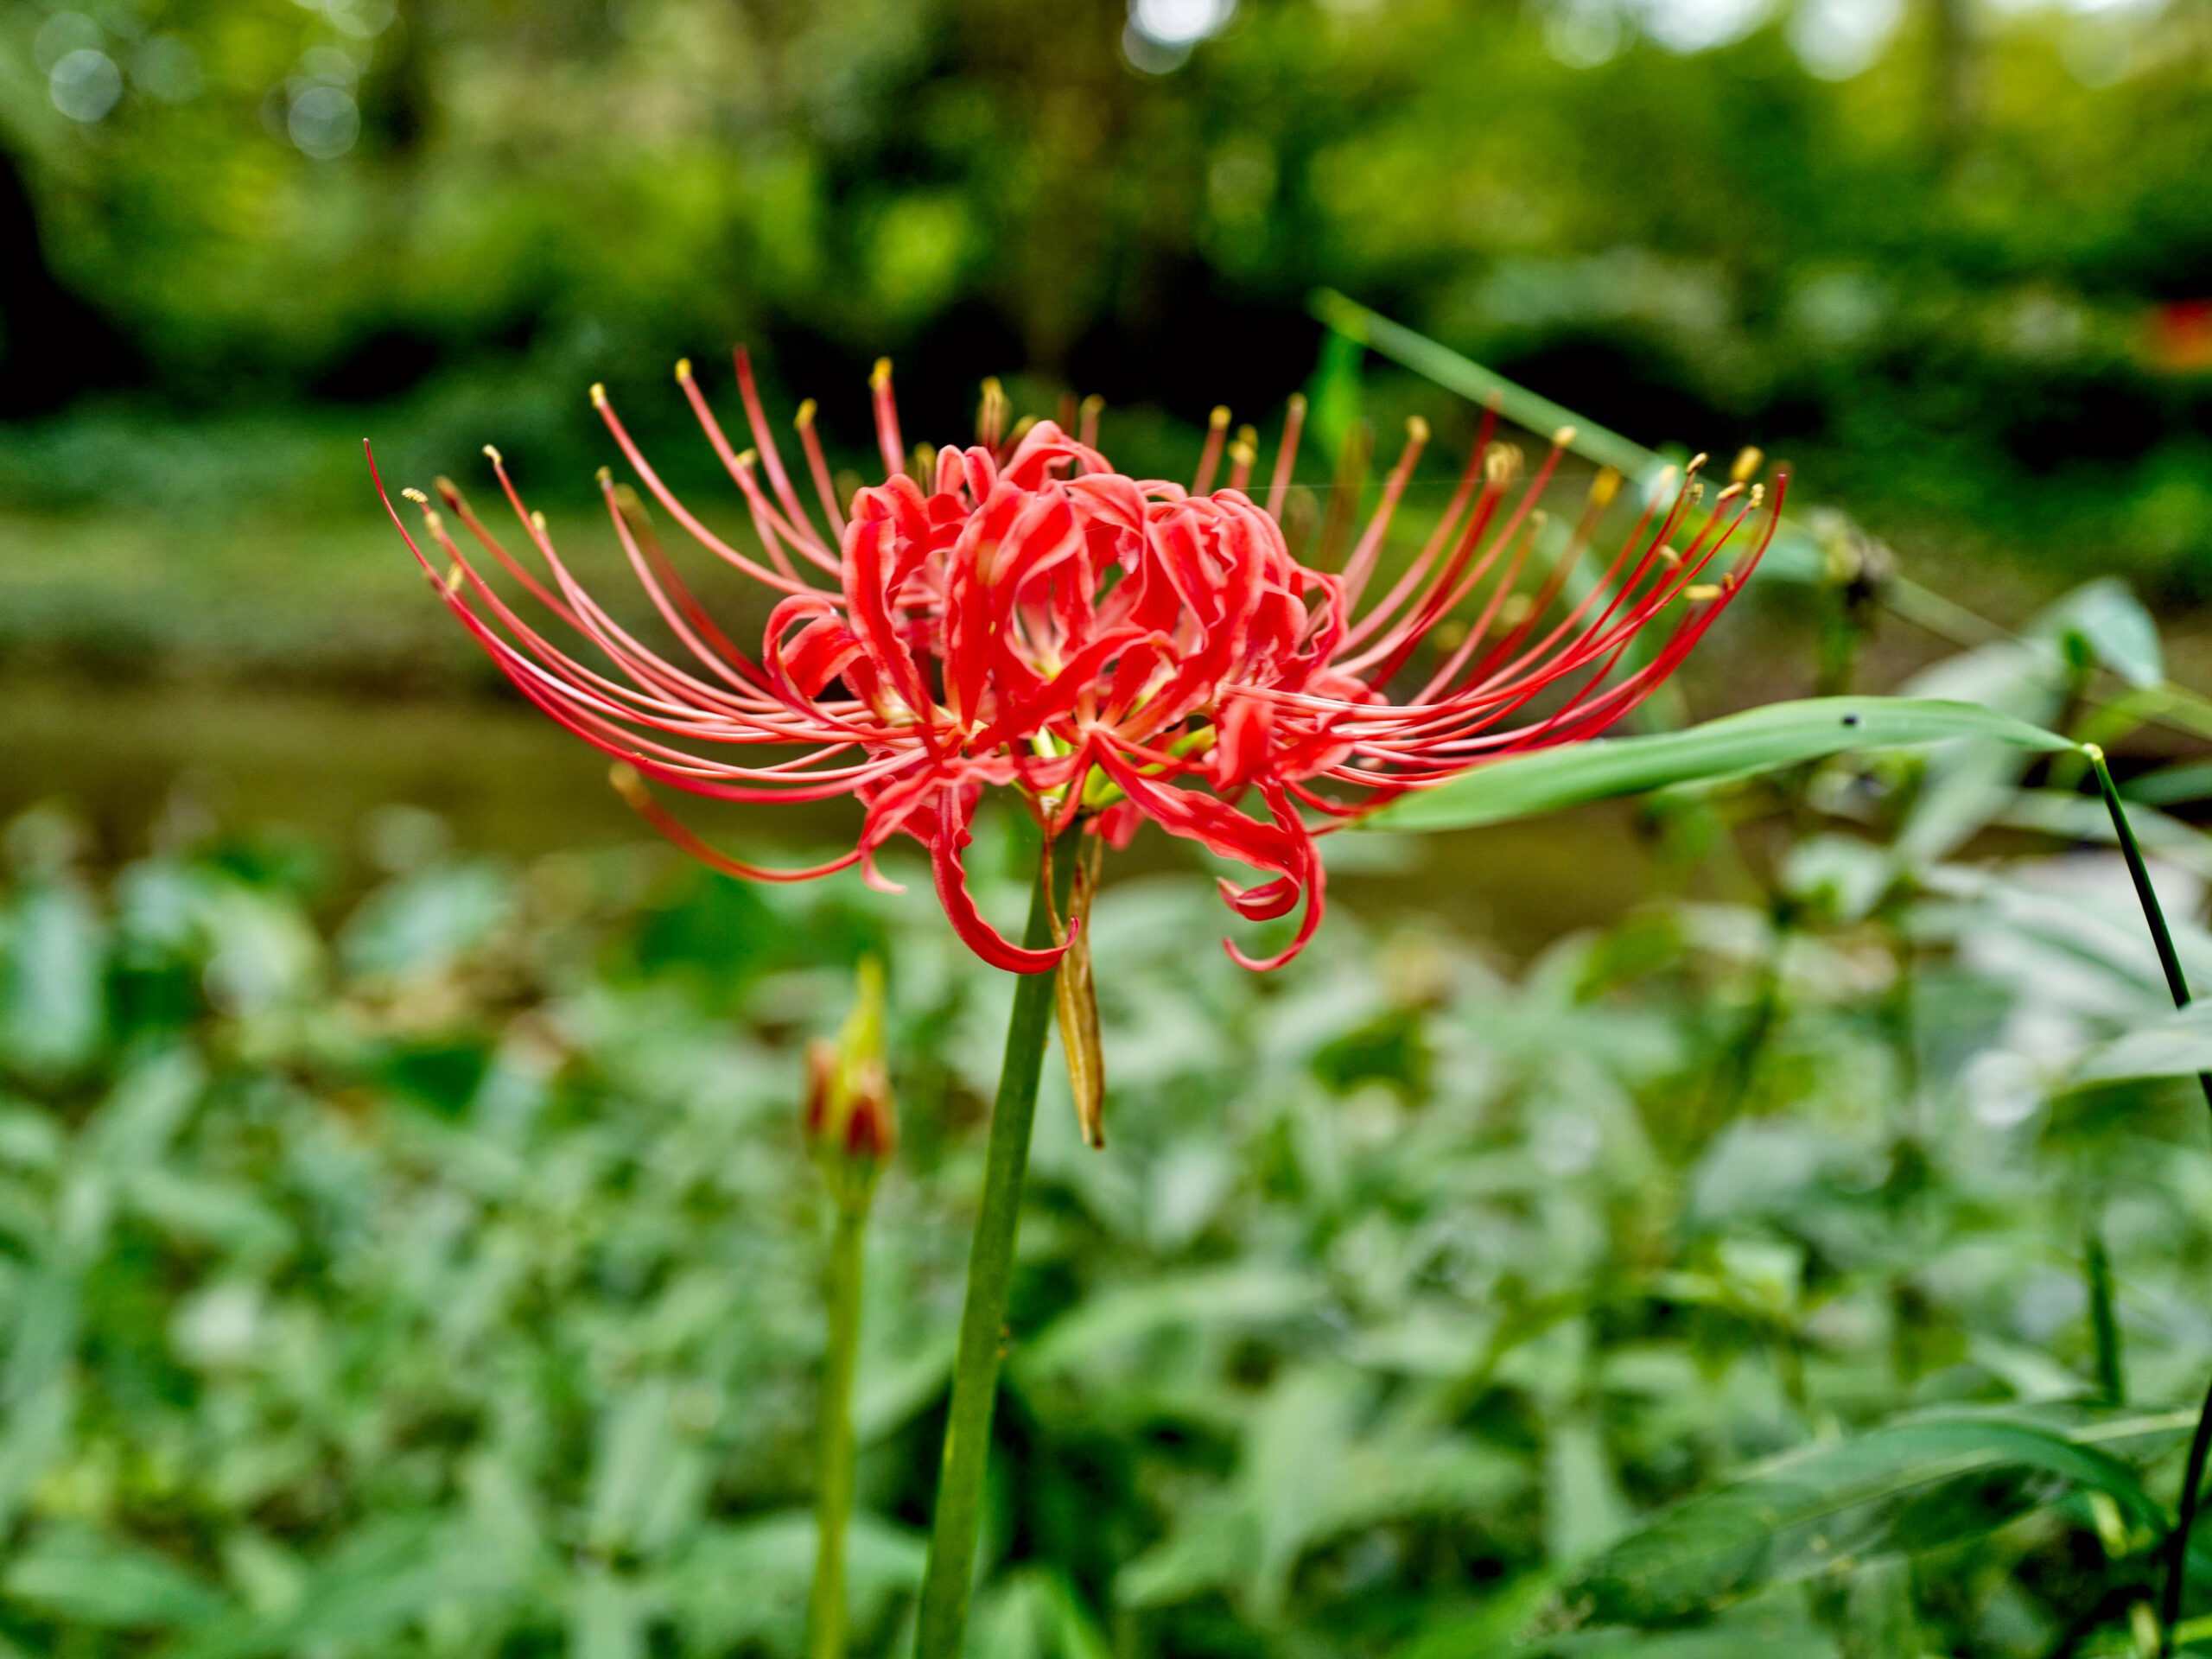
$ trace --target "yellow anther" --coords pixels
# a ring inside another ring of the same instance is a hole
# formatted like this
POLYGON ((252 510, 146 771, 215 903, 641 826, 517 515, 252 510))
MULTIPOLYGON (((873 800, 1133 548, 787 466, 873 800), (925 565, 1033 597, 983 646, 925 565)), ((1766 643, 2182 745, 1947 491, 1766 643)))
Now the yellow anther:
POLYGON ((1716 503, 1727 501, 1744 493, 1745 487, 1743 482, 1739 480, 1730 483, 1721 490, 1716 499, 1716 503))
POLYGON ((1428 424, 1423 417, 1417 415, 1408 418, 1406 429, 1409 442, 1417 445, 1426 445, 1431 436, 1428 424))
POLYGON ((401 493, 404 498, 422 505, 428 506, 428 497, 416 487, 409 486, 403 489, 401 493))
POLYGON ((747 448, 737 456, 735 464, 739 468, 749 470, 758 462, 758 449, 747 448))
POLYGON ((1001 400, 1005 396, 1001 380, 996 377, 986 377, 981 383, 980 390, 982 397, 989 400, 1001 400))
POLYGON ((1750 493, 1749 505, 1755 509, 1760 506, 1763 503, 1764 493, 1764 486, 1763 483, 1752 484, 1750 493))
POLYGON ((1286 401, 1286 409, 1289 413, 1302 416, 1307 408, 1307 400, 1303 393, 1293 392, 1286 401))
POLYGON ((1559 427, 1552 435, 1553 448, 1564 450, 1571 447, 1577 435, 1577 429, 1570 424, 1559 427))
POLYGON ((1692 457, 1685 470, 1689 474, 1694 474, 1702 468, 1709 460, 1709 454, 1706 452, 1700 452, 1692 457))
POLYGON ((1719 597, 1723 590, 1719 584, 1700 583, 1688 587, 1683 591, 1685 599, 1695 602, 1706 602, 1719 597))
POLYGON ((1083 416, 1086 418, 1103 411, 1107 401, 1102 394, 1093 393, 1084 397, 1080 406, 1083 416))
POLYGON ((590 400, 595 407, 604 408, 607 403, 607 396, 603 384, 594 382, 590 390, 590 400))
POLYGON ((464 569, 457 563, 449 570, 444 580, 444 587, 448 594, 456 594, 465 579, 464 569))
POLYGON ((482 451, 490 460, 496 467, 503 466, 503 456, 500 451, 493 445, 487 443, 482 447, 482 451))
POLYGON ((1623 480, 1621 474, 1611 467, 1604 467, 1594 476, 1589 491, 1588 501, 1589 506, 1601 511, 1609 506, 1616 498, 1623 480))
POLYGON ((612 478, 611 468, 606 466, 601 466, 595 472, 595 480, 603 491, 612 487, 612 478))
POLYGON ((879 392, 887 388, 890 383, 892 373, 892 361, 887 356, 878 359, 870 375, 871 390, 879 392))
POLYGON ((1664 563, 1672 567, 1679 567, 1681 563, 1681 555, 1669 545, 1662 545, 1657 551, 1657 556, 1664 563))
POLYGON ((1248 423, 1239 428, 1235 441, 1236 447, 1256 451, 1259 435, 1256 427, 1248 423))
POLYGON ((1227 405, 1217 405, 1211 410, 1209 419, 1210 429, 1216 431, 1224 430, 1230 423, 1232 413, 1227 405))
POLYGON ((680 358, 675 366, 675 375, 679 382, 688 381, 692 378, 693 372, 690 360, 687 358, 680 358))
POLYGON ((1730 478, 1736 482, 1748 482, 1759 469, 1764 460, 1763 451, 1756 446, 1747 446, 1740 450, 1732 467, 1730 478))
POLYGON ((530 515, 530 522, 536 531, 541 536, 546 535, 548 529, 548 522, 543 512, 539 510, 532 510, 530 515))
POLYGON ((632 809, 641 809, 651 804, 651 797, 640 776, 633 766, 623 761, 616 761, 609 768, 608 779, 611 785, 632 809))

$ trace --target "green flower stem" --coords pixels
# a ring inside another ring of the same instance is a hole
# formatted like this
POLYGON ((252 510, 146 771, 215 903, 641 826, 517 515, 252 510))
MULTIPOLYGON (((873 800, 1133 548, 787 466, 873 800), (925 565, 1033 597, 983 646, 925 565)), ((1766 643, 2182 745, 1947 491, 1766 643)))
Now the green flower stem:
POLYGON ((868 1201, 864 1193, 855 1201, 844 1198, 837 1204, 828 1279, 830 1325, 821 1394, 816 1510, 817 1549, 810 1607, 809 1659, 843 1659, 846 1649, 845 1542, 853 1496, 855 1448, 850 1410, 860 1328, 868 1201))
MULTIPOLYGON (((1018 978, 988 1145, 985 1184, 973 1236, 932 1534, 918 1608, 916 1659, 959 1659, 964 1637, 1025 1173, 1047 1035, 1054 1016, 1054 973, 1043 971, 1018 978)), ((1053 942, 1052 916, 1065 906, 1074 861, 1049 859, 1049 848, 1034 890, 1024 943, 1028 949, 1048 949, 1053 942)))
MULTIPOLYGON (((2208 1456, 2212 1456, 2212 1392, 2208 1392, 2189 1450, 2178 1501, 2177 1521, 2165 1545, 2165 1573, 2160 1607, 2161 1654, 2171 1656, 2182 1610, 2189 1540, 2196 1518, 2208 1456)), ((2192 999, 2168 925, 2101 747, 2086 743, 2082 750, 2090 762, 2112 821, 2175 1006, 2187 1007, 2192 999)), ((2199 1081, 2209 1107, 2212 1107, 2212 1074, 2199 1073, 2199 1081)))
POLYGON ((2110 1263, 2099 1219, 2093 1216, 2085 1230, 2084 1253, 2097 1376, 2101 1395, 2107 1405, 2120 1406, 2126 1402, 2126 1386, 2121 1341, 2117 1321, 2110 1263))

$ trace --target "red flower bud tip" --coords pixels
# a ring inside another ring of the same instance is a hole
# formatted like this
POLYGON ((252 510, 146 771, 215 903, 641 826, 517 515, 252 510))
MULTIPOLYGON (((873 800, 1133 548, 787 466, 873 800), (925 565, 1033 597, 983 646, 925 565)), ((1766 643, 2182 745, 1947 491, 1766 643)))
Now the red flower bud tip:
MULTIPOLYGON (((424 533, 457 581, 400 526, 447 606, 531 702, 635 772, 632 804, 683 849, 724 873, 764 880, 803 880, 858 864, 874 886, 877 850, 899 834, 927 848, 948 918, 978 956, 1014 972, 1054 968, 1073 941, 1029 950, 1005 939, 976 912, 961 858, 984 788, 1013 789, 1052 838, 1088 817, 1117 846, 1145 818, 1258 872, 1257 881, 1224 896, 1248 920, 1306 912, 1290 947, 1256 968, 1289 961, 1319 923, 1325 884, 1315 838, 1395 798, 1508 753, 1597 736, 1655 691, 1735 596, 1780 517, 1782 488, 1703 499, 1695 465, 1641 492, 1642 517, 1571 588, 1618 480, 1604 473, 1563 548, 1534 515, 1571 432, 1529 474, 1486 413, 1460 481, 1426 543, 1395 573, 1382 563, 1387 531, 1428 433, 1418 422, 1340 572, 1301 563, 1283 535, 1305 404, 1293 399, 1262 505, 1245 492, 1259 469, 1224 408, 1211 419, 1192 489, 1118 474, 1097 447, 1096 400, 1079 405, 1080 435, 1012 412, 1002 387, 987 385, 972 446, 911 448, 901 436, 887 359, 869 378, 883 480, 841 504, 808 407, 797 423, 818 517, 794 486, 741 349, 735 379, 753 448, 735 451, 693 374, 677 383, 746 504, 759 550, 749 553, 714 531, 667 488, 595 385, 592 399, 646 494, 703 549, 778 596, 756 653, 737 645, 695 595, 627 486, 603 486, 610 523, 677 652, 657 654, 585 592, 493 452, 493 465, 529 550, 511 552, 454 493, 448 505, 480 553, 465 556, 443 519, 425 512, 424 533), (712 849, 653 799, 648 783, 737 803, 858 798, 866 823, 852 852, 810 870, 763 870, 712 849), (552 617, 552 628, 507 594, 509 582, 552 617), (1230 486, 1208 493, 1226 454, 1230 486)), ((1748 451, 1731 471, 1747 484, 1760 459, 1748 451)))
POLYGON ((848 1157, 879 1163, 887 1161, 896 1147, 898 1135, 896 1112, 887 1075, 880 1060, 868 1060, 860 1065, 854 1079, 844 1135, 844 1147, 848 1157))
POLYGON ((803 1111, 804 1129, 810 1141, 819 1141, 826 1134, 832 1117, 834 1099, 838 1087, 839 1062, 836 1046, 827 1039, 817 1038, 810 1042, 805 1052, 806 1081, 803 1111))
POLYGON ((858 965, 858 996, 836 1040, 817 1038, 807 1046, 804 1124, 810 1144, 842 1186, 849 1166, 860 1165, 862 1179, 872 1179, 873 1166, 888 1160, 897 1142, 896 1110, 885 1059, 884 982, 880 964, 869 957, 858 965))

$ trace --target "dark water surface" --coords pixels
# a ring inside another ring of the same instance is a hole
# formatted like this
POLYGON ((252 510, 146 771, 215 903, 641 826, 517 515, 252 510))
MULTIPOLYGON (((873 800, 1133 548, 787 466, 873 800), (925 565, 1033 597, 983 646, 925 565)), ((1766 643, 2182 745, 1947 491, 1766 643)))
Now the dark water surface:
MULTIPOLYGON (((339 849, 357 849, 364 820, 378 806, 404 802, 446 818, 461 848, 525 857, 563 849, 633 842, 649 835, 607 785, 604 759, 521 704, 461 695, 393 701, 334 692, 172 683, 97 687, 71 679, 33 677, 0 683, 0 817, 46 799, 66 804, 93 826, 104 855, 120 859, 145 849, 156 825, 181 802, 232 829, 288 828, 339 849)), ((1646 891, 1651 861, 1626 809, 1608 807, 1516 825, 1422 838, 1357 835, 1338 838, 1332 854, 1332 900, 1376 919, 1419 917, 1525 956, 1566 931, 1617 916, 1646 891)), ((852 842, 860 815, 852 802, 747 810, 687 803, 685 817, 718 845, 789 858, 852 842)), ((1198 865, 1180 845, 1150 830, 1116 863, 1119 874, 1198 865)))

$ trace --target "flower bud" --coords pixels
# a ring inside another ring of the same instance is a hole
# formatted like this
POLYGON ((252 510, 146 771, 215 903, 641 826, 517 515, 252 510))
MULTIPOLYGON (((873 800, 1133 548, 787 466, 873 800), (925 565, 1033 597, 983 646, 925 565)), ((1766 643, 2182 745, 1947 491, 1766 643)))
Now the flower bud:
POLYGON ((883 974, 880 964, 871 957, 859 964, 857 997, 836 1039, 815 1039, 806 1049, 803 1122, 810 1147, 828 1174, 841 1202, 863 1201, 877 1171, 896 1148, 896 1110, 885 1058, 883 974))

